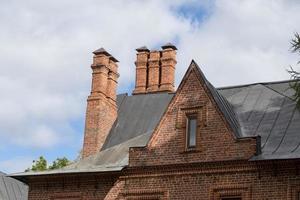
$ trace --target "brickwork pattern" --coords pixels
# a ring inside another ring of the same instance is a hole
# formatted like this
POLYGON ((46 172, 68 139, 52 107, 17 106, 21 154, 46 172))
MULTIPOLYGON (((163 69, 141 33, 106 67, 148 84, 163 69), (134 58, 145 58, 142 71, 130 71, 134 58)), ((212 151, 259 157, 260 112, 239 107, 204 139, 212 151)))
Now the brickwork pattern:
POLYGON ((118 71, 118 67, 114 59, 106 52, 95 55, 93 61, 92 68, 93 72, 92 75, 92 81, 91 94, 88 98, 87 103, 85 126, 84 140, 83 149, 83 158, 87 157, 96 153, 100 151, 103 144, 113 124, 117 117, 116 93, 117 87, 117 80, 119 76, 118 71))
POLYGON ((162 92, 174 92, 175 73, 176 57, 176 50, 171 48, 167 48, 160 51, 154 50, 150 52, 148 49, 143 50, 139 50, 137 54, 137 59, 135 63, 136 65, 136 84, 134 89, 133 94, 140 94, 162 92))
POLYGON ((31 185, 30 183, 29 199, 40 200, 89 200, 110 199, 114 199, 118 194, 115 189, 121 190, 120 184, 118 185, 117 177, 113 175, 108 176, 106 175, 103 176, 95 174, 91 175, 86 174, 78 176, 74 175, 68 175, 63 177, 59 176, 53 177, 49 177, 42 179, 40 178, 32 180, 31 185))
POLYGON ((144 199, 192 200, 218 200, 222 197, 233 196, 240 197, 244 200, 298 200, 300 189, 299 162, 293 161, 262 162, 256 163, 245 161, 227 161, 225 162, 199 163, 190 165, 174 165, 155 167, 142 167, 130 168, 123 170, 122 174, 118 175, 107 173, 106 175, 96 174, 89 175, 85 174, 71 175, 65 175, 54 177, 32 178, 29 182, 29 200, 79 200, 90 200, 103 199, 107 200, 144 199))
POLYGON ((203 162, 225 160, 247 160, 256 153, 256 138, 237 139, 225 120, 204 84, 194 67, 183 81, 160 123, 154 132, 150 141, 146 148, 130 148, 129 166, 162 165, 180 163, 203 162), (186 142, 186 128, 185 124, 186 118, 185 113, 190 112, 197 112, 202 113, 198 118, 199 126, 197 130, 196 143, 196 149, 187 149, 186 142))
MULTIPOLYGON (((260 161, 252 162, 247 160, 256 153, 256 138, 250 138, 240 139, 236 138, 233 132, 214 101, 199 72, 193 65, 189 69, 154 133, 147 146, 130 148, 129 153, 129 166, 124 168, 120 173, 112 172, 86 173, 68 174, 28 177, 27 181, 29 185, 29 200, 94 200, 98 199, 113 200, 213 200, 219 200, 224 197, 240 197, 244 200, 299 200, 300 186, 300 160, 274 161, 260 161), (187 114, 197 114, 197 127, 196 148, 190 149, 186 147, 186 118, 187 114)), ((103 58, 99 59, 96 55, 96 59, 105 60, 94 68, 102 72, 94 74, 100 77, 93 79, 92 93, 88 100, 84 149, 87 153, 98 151, 116 116, 115 104, 109 96, 113 96, 113 93, 108 94, 100 82, 108 79, 103 78, 103 74, 108 74, 115 66, 108 65, 108 70, 99 68, 110 62, 103 58)), ((135 83, 143 88, 135 88, 145 92, 147 88, 143 84, 135 83)), ((171 69, 170 65, 165 63, 166 71, 171 69)), ((144 69, 138 72, 138 67, 136 73, 144 73, 144 69)))
MULTIPOLYGON (((148 193, 159 191, 163 194, 168 194, 167 197, 162 196, 158 199, 165 199, 180 200, 184 199, 191 200, 219 200, 223 197, 240 197, 244 200, 281 200, 285 199, 290 200, 294 200, 298 199, 300 179, 299 175, 297 175, 295 166, 292 163, 288 165, 279 165, 275 167, 273 164, 261 165, 245 161, 240 163, 235 162, 231 163, 218 162, 209 164, 187 169, 186 167, 173 166, 173 171, 171 171, 172 167, 168 167, 169 173, 166 169, 166 166, 150 171, 139 169, 140 173, 136 171, 126 177, 125 194, 135 194, 141 191, 148 193)), ((146 199, 147 196, 140 193, 136 199, 146 199)), ((127 199, 123 197, 119 199, 127 199)))

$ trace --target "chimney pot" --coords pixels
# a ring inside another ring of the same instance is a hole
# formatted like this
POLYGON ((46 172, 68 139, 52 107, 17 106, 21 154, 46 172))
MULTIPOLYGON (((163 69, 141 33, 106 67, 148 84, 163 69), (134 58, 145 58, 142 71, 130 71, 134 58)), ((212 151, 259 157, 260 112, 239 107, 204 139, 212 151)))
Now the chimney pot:
POLYGON ((174 50, 177 50, 176 46, 171 43, 168 43, 164 45, 161 47, 163 50, 170 48, 174 50))
POLYGON ((102 47, 98 49, 93 52, 93 54, 98 55, 103 54, 107 56, 112 56, 102 47))
POLYGON ((136 49, 137 52, 150 52, 150 51, 146 46, 142 46, 142 47, 136 49))

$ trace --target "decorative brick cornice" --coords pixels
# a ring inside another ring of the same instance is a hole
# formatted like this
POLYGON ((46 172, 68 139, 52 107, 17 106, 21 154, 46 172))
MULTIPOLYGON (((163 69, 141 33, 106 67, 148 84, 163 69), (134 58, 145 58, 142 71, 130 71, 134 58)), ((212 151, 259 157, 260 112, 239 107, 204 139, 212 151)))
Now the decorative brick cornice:
POLYGON ((126 191, 126 190, 119 194, 124 198, 127 199, 149 200, 147 199, 158 199, 167 200, 168 198, 168 192, 164 190, 158 189, 139 190, 137 190, 129 189, 129 190, 126 191))

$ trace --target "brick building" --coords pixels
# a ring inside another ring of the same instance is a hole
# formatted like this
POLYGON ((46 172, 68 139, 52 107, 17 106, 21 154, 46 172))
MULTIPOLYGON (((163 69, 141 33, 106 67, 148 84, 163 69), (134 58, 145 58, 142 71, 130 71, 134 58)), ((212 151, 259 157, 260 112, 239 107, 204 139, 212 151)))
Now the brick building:
POLYGON ((160 51, 150 51, 145 47, 137 48, 135 87, 131 96, 126 94, 116 94, 118 71, 117 59, 102 48, 94 52, 91 94, 87 100, 86 120, 82 159, 62 169, 43 172, 30 172, 11 175, 28 184, 30 200, 37 200, 136 199, 173 199, 250 200, 299 199, 300 187, 300 113, 292 97, 294 92, 289 86, 289 81, 250 84, 216 89, 206 78, 196 63, 192 61, 176 91, 174 87, 174 79, 177 48, 171 44, 165 44, 160 51))

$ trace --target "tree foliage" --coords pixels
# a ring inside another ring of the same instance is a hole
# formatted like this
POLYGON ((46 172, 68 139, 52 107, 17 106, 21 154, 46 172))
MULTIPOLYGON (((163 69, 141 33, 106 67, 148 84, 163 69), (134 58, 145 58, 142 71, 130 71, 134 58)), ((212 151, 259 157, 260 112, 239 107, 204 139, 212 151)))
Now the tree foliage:
POLYGON ((25 170, 26 172, 31 171, 41 171, 57 169, 64 167, 71 163, 66 157, 61 158, 57 158, 56 160, 51 163, 53 164, 48 166, 47 161, 43 156, 40 156, 39 159, 33 161, 31 168, 29 168, 25 170))
POLYGON ((54 161, 53 161, 52 165, 49 166, 48 169, 58 169, 66 166, 71 162, 65 157, 61 158, 58 158, 54 161))
POLYGON ((292 52, 296 53, 294 52, 296 52, 300 53, 300 37, 298 33, 296 33, 295 32, 294 37, 291 42, 292 48, 292 52))
MULTIPOLYGON (((297 103, 298 108, 300 108, 300 72, 293 69, 293 67, 290 67, 290 71, 289 69, 288 71, 291 76, 291 79, 294 80, 294 81, 290 83, 291 89, 292 87, 295 91, 294 98, 297 103)), ((296 53, 300 55, 300 37, 298 33, 295 33, 294 37, 291 42, 291 49, 293 53, 296 53)), ((300 61, 300 59, 298 62, 299 65, 300 61)))

